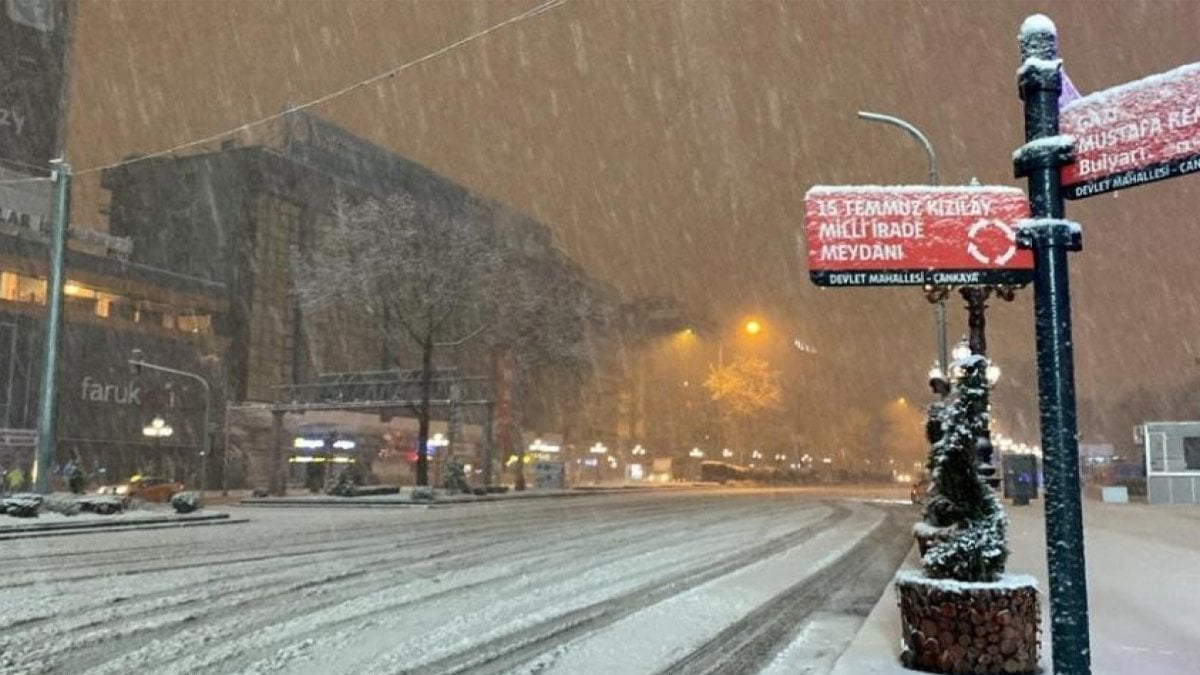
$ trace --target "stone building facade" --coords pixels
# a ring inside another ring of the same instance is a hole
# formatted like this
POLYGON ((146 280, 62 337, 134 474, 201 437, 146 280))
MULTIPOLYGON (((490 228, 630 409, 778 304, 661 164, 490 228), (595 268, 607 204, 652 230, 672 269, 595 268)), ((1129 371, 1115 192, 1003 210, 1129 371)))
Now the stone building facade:
MULTIPOLYGON (((281 400, 288 386, 315 381, 324 373, 390 371, 420 366, 417 347, 386 331, 381 318, 348 304, 306 313, 296 295, 296 280, 305 273, 302 261, 315 232, 329 222, 339 201, 381 198, 398 191, 495 232, 522 265, 531 266, 546 293, 565 291, 562 302, 593 302, 603 315, 620 303, 616 294, 589 277, 555 245, 548 229, 536 220, 476 194, 438 173, 387 151, 307 112, 288 113, 277 144, 233 147, 188 156, 149 158, 105 171, 102 185, 111 192, 110 232, 131 239, 139 261, 220 284, 224 290, 229 343, 223 364, 229 402, 237 404, 267 404, 281 400)), ((567 372, 550 358, 526 369, 516 411, 523 429, 555 431, 582 427, 580 402, 595 373, 567 372)), ((254 486, 269 483, 269 472, 283 470, 264 459, 275 452, 266 417, 242 414, 243 423, 230 430, 229 481, 254 486)), ((333 424, 357 439, 357 462, 386 453, 387 436, 410 436, 411 419, 396 411, 360 415, 356 425, 342 415, 333 424)), ((463 375, 490 378, 495 374, 492 345, 485 338, 438 354, 438 365, 463 375)), ((606 324, 602 318, 578 336, 591 352, 604 351, 606 324)), ((287 437, 303 444, 304 426, 317 423, 315 417, 288 419, 287 437)), ((481 436, 483 413, 476 409, 465 422, 481 436)), ((600 360, 591 358, 571 364, 571 369, 591 369, 600 360)), ((437 422, 445 429, 445 413, 438 411, 437 422)), ((304 460, 300 453, 291 452, 290 461, 304 460)), ((298 471, 288 474, 296 483, 298 471)))

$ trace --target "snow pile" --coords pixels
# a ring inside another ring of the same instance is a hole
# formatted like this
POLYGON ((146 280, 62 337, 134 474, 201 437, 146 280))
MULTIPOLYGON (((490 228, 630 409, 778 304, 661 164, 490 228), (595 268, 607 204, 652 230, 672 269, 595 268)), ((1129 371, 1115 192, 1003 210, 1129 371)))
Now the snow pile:
POLYGON ((79 514, 81 510, 81 504, 73 497, 61 495, 51 494, 44 497, 41 504, 41 511, 57 513, 67 516, 73 516, 79 514))
POLYGON ((184 491, 172 496, 170 500, 171 505, 177 513, 184 514, 196 511, 201 507, 202 501, 198 492, 184 491))
POLYGON ((17 493, 0 499, 0 513, 4 513, 8 515, 20 518, 28 518, 37 517, 42 503, 42 498, 40 495, 28 493, 17 493))

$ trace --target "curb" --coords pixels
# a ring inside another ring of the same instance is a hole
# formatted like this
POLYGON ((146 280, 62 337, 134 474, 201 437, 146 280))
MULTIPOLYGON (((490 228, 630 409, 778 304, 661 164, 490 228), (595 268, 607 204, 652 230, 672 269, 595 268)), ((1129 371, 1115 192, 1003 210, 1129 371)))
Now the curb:
POLYGON ((228 513, 214 513, 196 516, 182 516, 174 515, 154 516, 121 522, 112 522, 100 519, 76 523, 62 522, 8 526, 0 526, 0 540, 83 534, 101 531, 117 531, 210 525, 236 524, 250 522, 245 518, 232 519, 228 513))
MULTIPOLYGON (((915 672, 904 668, 900 663, 900 618, 893 576, 851 640, 833 664, 830 675, 910 675, 915 672)), ((920 558, 915 543, 896 571, 920 568, 920 558)))
MULTIPOLYGON (((307 497, 295 498, 283 497, 243 498, 238 505, 250 507, 285 508, 312 507, 379 508, 405 507, 410 508, 433 508, 459 506, 483 503, 538 499, 575 498, 602 495, 641 493, 663 490, 665 488, 634 488, 585 488, 568 492, 540 493, 533 491, 511 494, 510 496, 488 495, 468 498, 458 497, 437 499, 429 501, 414 501, 410 499, 390 499, 342 497, 307 497)), ((683 488, 667 488, 671 490, 677 490, 683 488)))

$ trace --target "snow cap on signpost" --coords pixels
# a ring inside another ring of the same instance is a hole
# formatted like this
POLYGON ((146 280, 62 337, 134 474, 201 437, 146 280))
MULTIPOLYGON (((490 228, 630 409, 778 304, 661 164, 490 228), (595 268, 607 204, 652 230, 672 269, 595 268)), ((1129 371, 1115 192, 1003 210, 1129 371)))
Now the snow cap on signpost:
POLYGON ((1027 17, 1021 25, 1018 38, 1023 53, 1042 58, 1057 58, 1056 42, 1057 32, 1054 22, 1044 14, 1036 14, 1027 17))

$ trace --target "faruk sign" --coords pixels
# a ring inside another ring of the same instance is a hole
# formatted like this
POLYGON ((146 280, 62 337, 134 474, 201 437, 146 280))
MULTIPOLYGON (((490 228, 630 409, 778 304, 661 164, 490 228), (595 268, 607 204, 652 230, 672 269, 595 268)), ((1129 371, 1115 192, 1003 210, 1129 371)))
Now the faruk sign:
POLYGON ((94 379, 90 376, 85 376, 80 382, 81 400, 97 403, 110 403, 124 405, 141 405, 140 397, 141 389, 132 382, 127 382, 122 385, 102 382, 94 379))
POLYGON ((1077 199, 1200 171, 1200 62, 1099 92, 1074 101, 1061 109, 1060 132, 1075 137, 1076 161, 1062 168, 1063 195, 1069 199, 1077 199))
POLYGON ((1033 260, 1031 252, 1016 248, 1016 225, 1030 214, 1027 199, 1020 189, 1002 186, 935 187, 931 186, 815 186, 805 195, 807 255, 812 282, 822 286, 890 286, 1024 284, 1032 280, 1033 260))

